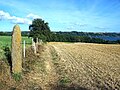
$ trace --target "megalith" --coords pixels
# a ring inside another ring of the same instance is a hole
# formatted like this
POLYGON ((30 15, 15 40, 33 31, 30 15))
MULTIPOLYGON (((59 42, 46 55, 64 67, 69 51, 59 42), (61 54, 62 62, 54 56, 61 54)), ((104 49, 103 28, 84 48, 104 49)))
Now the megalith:
POLYGON ((21 40, 21 31, 19 25, 15 25, 13 28, 12 37, 12 46, 11 53, 12 67, 12 72, 15 73, 21 73, 22 71, 22 53, 21 40))

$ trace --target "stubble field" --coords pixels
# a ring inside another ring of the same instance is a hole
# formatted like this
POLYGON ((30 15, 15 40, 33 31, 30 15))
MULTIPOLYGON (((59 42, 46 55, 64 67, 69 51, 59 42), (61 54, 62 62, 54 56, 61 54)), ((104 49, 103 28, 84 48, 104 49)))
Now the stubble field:
POLYGON ((57 66, 56 69, 57 72, 69 79, 70 83, 73 84, 77 85, 85 89, 98 90, 96 89, 105 90, 111 90, 120 89, 120 45, 114 45, 96 44, 76 43, 72 44, 60 43, 49 43, 50 46, 54 48, 54 52, 53 50, 54 56, 56 52, 56 57, 53 63, 57 66))

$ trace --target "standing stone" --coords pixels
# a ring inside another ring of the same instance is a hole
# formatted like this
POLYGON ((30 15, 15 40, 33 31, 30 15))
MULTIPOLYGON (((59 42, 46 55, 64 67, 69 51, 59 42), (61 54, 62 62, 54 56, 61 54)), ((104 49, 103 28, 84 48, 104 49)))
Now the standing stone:
POLYGON ((15 73, 21 73, 22 71, 22 54, 21 41, 21 31, 19 25, 15 25, 13 29, 12 36, 12 48, 11 52, 12 62, 12 72, 15 73))

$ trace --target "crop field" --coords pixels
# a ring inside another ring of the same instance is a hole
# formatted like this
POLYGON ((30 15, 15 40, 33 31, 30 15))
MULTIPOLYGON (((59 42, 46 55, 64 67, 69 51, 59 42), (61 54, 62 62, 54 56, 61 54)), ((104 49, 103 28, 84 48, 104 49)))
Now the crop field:
MULTIPOLYGON (((62 75, 69 79, 70 82, 67 83, 72 83, 81 87, 85 89, 96 90, 116 90, 114 89, 119 90, 120 88, 120 45, 112 45, 96 44, 76 43, 72 44, 60 43, 49 43, 50 46, 54 48, 53 54, 56 55, 57 55, 53 62, 56 66, 56 71, 62 75)), ((78 88, 77 90, 79 90, 78 88)))

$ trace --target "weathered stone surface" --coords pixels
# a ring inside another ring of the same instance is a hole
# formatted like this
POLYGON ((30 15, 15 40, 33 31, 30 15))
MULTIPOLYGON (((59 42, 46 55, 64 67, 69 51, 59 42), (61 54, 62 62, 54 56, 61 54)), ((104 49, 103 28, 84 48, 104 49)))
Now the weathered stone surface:
POLYGON ((21 31, 19 25, 15 25, 13 29, 12 38, 12 48, 11 52, 12 62, 12 72, 15 73, 21 73, 22 71, 22 54, 21 41, 21 31))

